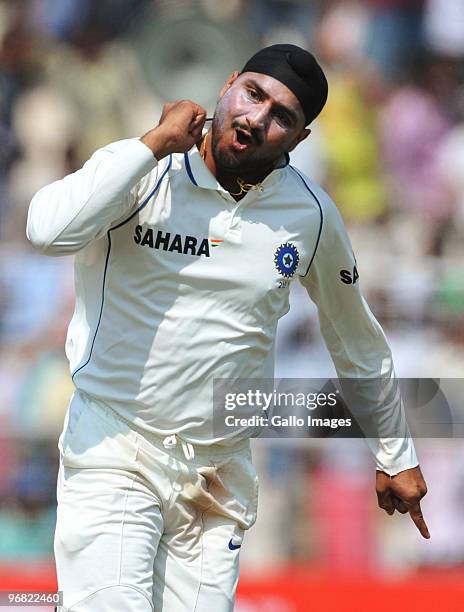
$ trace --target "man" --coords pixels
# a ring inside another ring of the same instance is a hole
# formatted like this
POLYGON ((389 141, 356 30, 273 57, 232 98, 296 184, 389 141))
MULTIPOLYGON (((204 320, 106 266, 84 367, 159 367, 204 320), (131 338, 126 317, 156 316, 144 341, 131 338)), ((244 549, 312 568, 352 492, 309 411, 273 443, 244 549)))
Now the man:
MULTIPOLYGON (((339 271, 355 271, 354 257, 338 211, 324 192, 288 164, 288 152, 311 133, 306 126, 321 112, 327 97, 327 81, 313 55, 293 45, 276 45, 257 52, 240 73, 234 72, 222 88, 211 129, 201 138, 207 114, 199 105, 185 100, 165 105, 159 124, 141 138, 116 142, 97 151, 81 170, 40 190, 31 203, 27 229, 29 240, 43 253, 57 255, 76 253, 76 307, 65 346, 76 388, 59 445, 61 457, 55 549, 59 587, 64 593, 64 611, 231 611, 238 577, 238 559, 243 533, 256 521, 257 483, 247 439, 216 435, 212 422, 213 378, 272 378, 274 338, 278 319, 288 310, 289 281, 298 277, 318 306, 322 330, 340 376, 394 378, 391 354, 381 329, 361 297, 355 278, 349 285, 339 271)), ((426 489, 409 435, 370 441, 376 457, 378 502, 388 513, 408 511, 424 537, 429 535, 418 504, 426 489)), ((388 408, 391 421, 402 420, 401 401, 388 408)))

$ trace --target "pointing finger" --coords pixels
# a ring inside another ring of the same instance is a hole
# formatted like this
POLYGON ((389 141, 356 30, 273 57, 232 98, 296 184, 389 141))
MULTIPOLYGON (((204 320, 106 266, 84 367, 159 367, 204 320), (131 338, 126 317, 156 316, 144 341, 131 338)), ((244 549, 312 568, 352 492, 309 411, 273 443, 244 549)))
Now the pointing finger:
POLYGON ((429 531, 421 511, 420 503, 418 502, 413 504, 409 507, 409 511, 411 518, 417 527, 421 534, 425 539, 429 539, 430 535, 429 531))

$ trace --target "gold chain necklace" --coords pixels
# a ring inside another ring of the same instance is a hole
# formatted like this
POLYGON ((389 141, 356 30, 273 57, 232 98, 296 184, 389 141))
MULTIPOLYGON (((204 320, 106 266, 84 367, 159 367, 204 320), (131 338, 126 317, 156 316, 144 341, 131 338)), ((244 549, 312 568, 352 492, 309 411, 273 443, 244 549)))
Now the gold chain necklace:
MULTIPOLYGON (((239 196, 247 193, 250 191, 257 190, 261 192, 263 191, 262 183, 260 182, 255 184, 247 183, 241 178, 236 178, 237 182, 240 188, 240 191, 236 193, 232 192, 228 192, 233 196, 239 196)), ((207 132, 204 137, 200 146, 200 154, 204 162, 206 158, 206 148, 207 140, 209 132, 207 132)))
POLYGON ((245 183, 243 179, 239 178, 236 178, 237 182, 240 188, 240 191, 236 193, 230 192, 229 193, 233 196, 239 196, 250 191, 257 190, 261 192, 263 191, 262 183, 260 182, 253 184, 249 183, 245 183))

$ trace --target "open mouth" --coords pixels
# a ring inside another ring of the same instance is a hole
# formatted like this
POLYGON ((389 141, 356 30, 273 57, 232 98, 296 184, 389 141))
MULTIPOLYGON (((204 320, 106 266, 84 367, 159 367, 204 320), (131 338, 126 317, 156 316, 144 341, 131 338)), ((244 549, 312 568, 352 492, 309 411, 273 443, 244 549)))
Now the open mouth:
POLYGON ((234 129, 233 146, 238 150, 243 150, 247 148, 251 145, 254 144, 254 140, 250 134, 240 129, 234 129))

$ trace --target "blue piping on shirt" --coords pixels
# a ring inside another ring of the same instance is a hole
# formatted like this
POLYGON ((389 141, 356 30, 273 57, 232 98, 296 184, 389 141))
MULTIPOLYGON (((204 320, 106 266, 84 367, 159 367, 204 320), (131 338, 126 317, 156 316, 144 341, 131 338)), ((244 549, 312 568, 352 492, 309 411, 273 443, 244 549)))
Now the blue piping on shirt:
POLYGON ((192 183, 196 186, 198 186, 198 184, 195 179, 193 175, 189 159, 187 153, 184 153, 184 157, 186 170, 189 177, 192 183))
POLYGON ((307 269, 303 277, 307 276, 316 254, 319 244, 322 231, 323 223, 324 219, 323 216, 322 207, 318 198, 307 184, 303 177, 297 169, 290 165, 289 167, 296 173, 303 183, 306 188, 311 194, 316 201, 318 205, 320 213, 320 225, 315 247, 315 248, 307 269))

